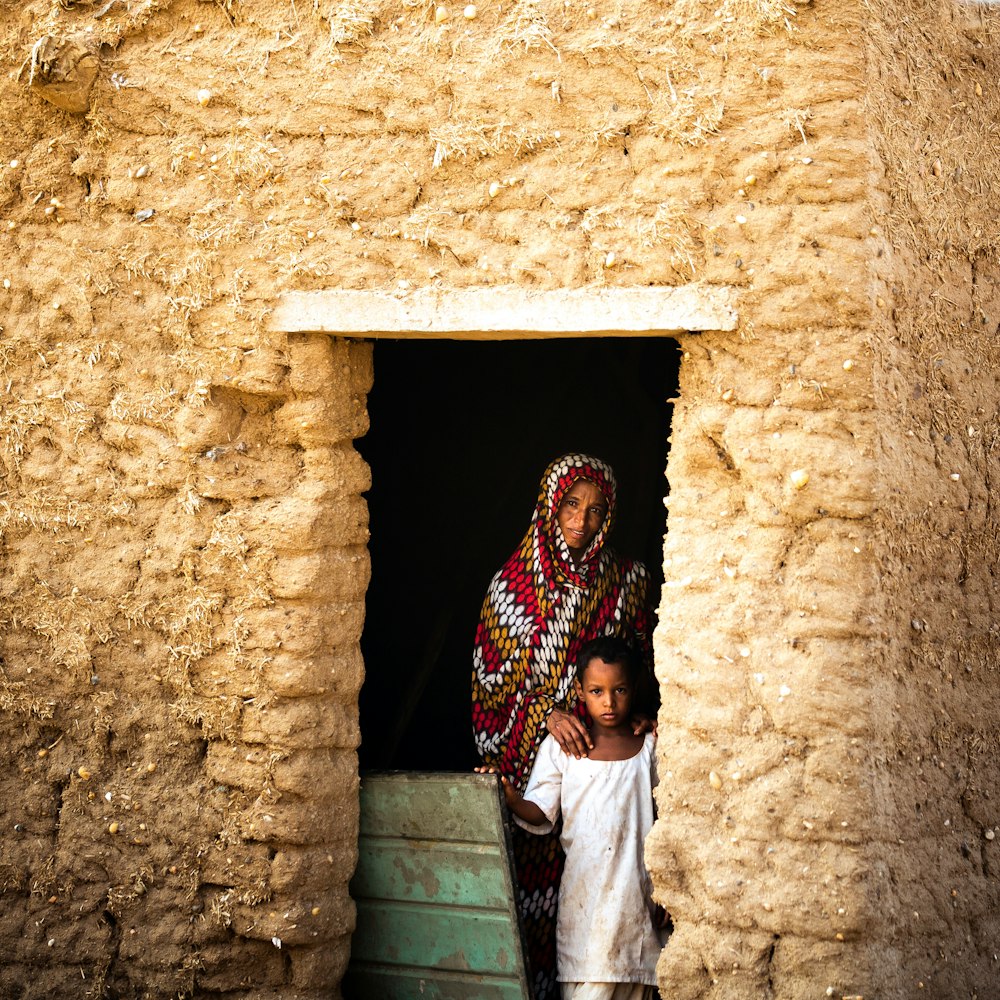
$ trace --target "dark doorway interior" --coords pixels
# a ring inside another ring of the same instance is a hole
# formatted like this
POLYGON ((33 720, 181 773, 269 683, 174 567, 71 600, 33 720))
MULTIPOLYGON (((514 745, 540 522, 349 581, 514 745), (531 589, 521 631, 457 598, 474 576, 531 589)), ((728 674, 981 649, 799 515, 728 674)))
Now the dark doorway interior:
POLYGON ((551 459, 571 450, 593 454, 613 465, 619 486, 618 516, 610 541, 620 552, 644 560, 653 578, 653 604, 657 604, 662 578, 665 478, 671 404, 677 390, 678 347, 666 338, 597 338, 516 342, 380 341, 374 345, 375 382, 368 401, 371 431, 357 446, 372 468, 373 485, 369 494, 372 570, 362 644, 367 676, 361 693, 362 769, 465 770, 477 764, 470 731, 470 679, 473 636, 486 585, 528 529, 542 472, 551 459))

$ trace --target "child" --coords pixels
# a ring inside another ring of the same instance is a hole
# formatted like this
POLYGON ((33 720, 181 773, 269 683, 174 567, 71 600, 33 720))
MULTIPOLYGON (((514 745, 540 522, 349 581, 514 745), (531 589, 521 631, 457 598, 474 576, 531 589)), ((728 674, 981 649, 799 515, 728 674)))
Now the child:
POLYGON ((548 833, 562 814, 561 842, 567 857, 560 888, 557 924, 558 975, 564 1000, 650 1000, 656 996, 655 964, 664 943, 660 928, 666 918, 659 918, 651 898, 651 883, 643 862, 643 845, 654 819, 653 787, 657 784, 653 734, 635 735, 630 712, 638 665, 628 645, 620 639, 605 637, 586 644, 577 663, 576 691, 592 721, 590 732, 593 748, 581 759, 566 754, 550 734, 540 746, 524 797, 506 778, 502 778, 505 797, 519 825, 535 833, 548 833))

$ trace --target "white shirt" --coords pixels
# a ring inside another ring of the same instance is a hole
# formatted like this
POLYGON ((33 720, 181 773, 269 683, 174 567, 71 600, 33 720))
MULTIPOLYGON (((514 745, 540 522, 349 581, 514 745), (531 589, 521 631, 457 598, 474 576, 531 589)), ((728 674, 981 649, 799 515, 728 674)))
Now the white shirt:
POLYGON ((599 761, 567 755, 550 734, 540 746, 525 795, 543 811, 549 822, 536 827, 514 818, 522 828, 539 833, 549 832, 561 812, 563 820, 561 840, 567 859, 560 887, 557 926, 558 979, 562 982, 632 982, 656 985, 655 966, 664 942, 654 923, 651 883, 643 861, 643 845, 655 819, 652 791, 656 784, 655 737, 648 733, 638 754, 624 761, 599 761))

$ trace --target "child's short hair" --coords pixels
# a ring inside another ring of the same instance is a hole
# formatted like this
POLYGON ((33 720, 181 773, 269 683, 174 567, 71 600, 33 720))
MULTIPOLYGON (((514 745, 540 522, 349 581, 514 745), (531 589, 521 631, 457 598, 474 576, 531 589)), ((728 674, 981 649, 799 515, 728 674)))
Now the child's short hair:
POLYGON ((632 645, 620 636, 608 635, 589 640, 581 649, 578 655, 576 665, 576 678, 582 685, 585 671, 590 662, 596 658, 610 664, 619 664, 623 666, 630 684, 636 685, 638 673, 638 659, 632 645))

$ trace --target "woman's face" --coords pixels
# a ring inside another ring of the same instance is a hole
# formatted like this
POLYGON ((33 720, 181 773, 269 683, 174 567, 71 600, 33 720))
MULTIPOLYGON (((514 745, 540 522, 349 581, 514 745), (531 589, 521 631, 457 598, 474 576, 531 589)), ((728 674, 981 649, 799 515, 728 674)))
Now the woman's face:
POLYGON ((562 532, 568 547, 575 554, 582 554, 587 548, 602 525, 607 513, 607 503, 600 489, 592 481, 581 479, 576 481, 563 497, 557 513, 557 522, 562 532))

